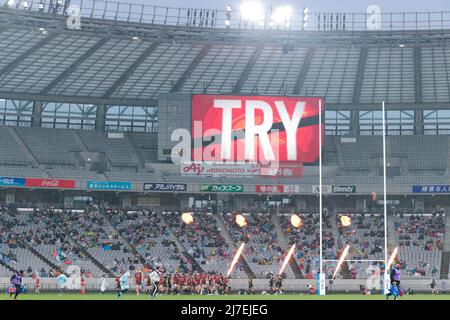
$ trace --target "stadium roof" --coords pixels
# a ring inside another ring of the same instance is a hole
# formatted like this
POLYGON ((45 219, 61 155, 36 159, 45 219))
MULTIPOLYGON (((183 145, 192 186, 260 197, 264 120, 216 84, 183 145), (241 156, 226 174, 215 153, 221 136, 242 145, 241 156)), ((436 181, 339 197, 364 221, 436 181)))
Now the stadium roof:
POLYGON ((100 20, 95 9, 88 19, 83 16, 81 30, 72 30, 67 28, 67 16, 45 12, 0 8, 0 97, 12 99, 124 105, 156 105, 159 93, 176 92, 282 94, 287 95, 324 95, 327 101, 338 106, 369 105, 382 100, 407 108, 417 104, 448 107, 449 95, 447 70, 450 66, 450 55, 447 44, 450 38, 450 30, 427 29, 372 31, 342 30, 308 30, 301 32, 294 30, 276 30, 241 28, 211 28, 160 21, 161 16, 156 14, 154 24, 136 22, 135 19, 113 19, 104 14, 100 20), (427 87, 428 82, 434 83, 434 87, 427 87))

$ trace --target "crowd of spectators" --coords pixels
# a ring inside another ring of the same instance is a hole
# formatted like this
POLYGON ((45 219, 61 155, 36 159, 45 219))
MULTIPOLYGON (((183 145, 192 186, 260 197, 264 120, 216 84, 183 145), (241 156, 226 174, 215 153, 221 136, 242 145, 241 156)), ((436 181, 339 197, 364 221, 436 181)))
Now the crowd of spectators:
MULTIPOLYGON (((108 261, 100 261, 113 275, 128 270, 136 270, 143 267, 160 266, 171 272, 188 272, 193 270, 193 265, 196 261, 200 266, 218 268, 215 263, 221 261, 228 266, 236 251, 227 242, 225 235, 235 244, 246 242, 244 255, 252 270, 260 271, 269 266, 276 269, 282 262, 287 249, 280 244, 272 215, 265 213, 245 213, 246 226, 238 226, 235 213, 221 213, 221 217, 227 230, 222 230, 211 212, 194 212, 194 221, 190 224, 182 222, 181 213, 169 212, 158 213, 144 210, 133 211, 105 209, 89 206, 84 210, 31 209, 19 212, 14 209, 0 207, 0 260, 4 265, 15 266, 18 262, 23 264, 15 250, 19 248, 29 250, 31 255, 41 256, 49 261, 47 269, 30 265, 25 271, 28 275, 36 273, 42 277, 58 275, 59 269, 71 264, 80 265, 86 277, 97 276, 100 271, 83 262, 95 259, 92 249, 100 250, 108 261), (180 253, 178 241, 187 251, 180 253), (52 247, 51 252, 43 250, 42 246, 52 247)), ((380 213, 329 213, 325 210, 323 215, 322 238, 324 259, 338 259, 344 247, 350 245, 348 259, 360 260, 381 259, 384 255, 384 219, 380 213), (350 225, 343 225, 340 218, 344 215, 350 218, 350 225)), ((432 253, 443 249, 446 217, 442 214, 397 214, 394 218, 395 242, 399 244, 400 252, 408 247, 432 253)), ((313 279, 319 270, 319 215, 315 213, 298 214, 303 222, 298 229, 290 223, 291 214, 279 214, 280 225, 289 245, 296 244, 294 257, 303 277, 313 279)), ((440 264, 427 256, 422 259, 404 259, 399 255, 401 267, 405 275, 412 277, 438 276, 440 264)), ((365 276, 367 266, 359 263, 344 263, 340 276, 359 278, 365 276)), ((331 263, 326 267, 328 275, 336 266, 331 263)), ((243 264, 237 266, 244 273, 243 264)))
POLYGON ((171 237, 169 228, 163 222, 160 215, 154 212, 143 210, 134 211, 118 210, 107 210, 106 215, 111 223, 128 243, 135 248, 140 257, 143 259, 143 264, 147 267, 153 267, 157 266, 166 268, 169 272, 177 272, 175 271, 187 272, 192 269, 192 262, 179 251, 174 241, 171 237))
POLYGON ((416 214, 406 215, 402 214, 396 216, 395 225, 395 230, 398 243, 402 246, 412 246, 421 247, 425 250, 430 251, 443 249, 443 244, 445 229, 445 216, 440 214, 416 214))
POLYGON ((280 246, 277 239, 277 235, 270 215, 261 213, 251 213, 253 214, 244 215, 248 223, 242 227, 236 223, 234 214, 223 214, 223 217, 230 235, 235 243, 242 242, 248 243, 244 252, 251 262, 260 265, 271 265, 274 263, 279 263, 283 256, 285 249, 280 246))

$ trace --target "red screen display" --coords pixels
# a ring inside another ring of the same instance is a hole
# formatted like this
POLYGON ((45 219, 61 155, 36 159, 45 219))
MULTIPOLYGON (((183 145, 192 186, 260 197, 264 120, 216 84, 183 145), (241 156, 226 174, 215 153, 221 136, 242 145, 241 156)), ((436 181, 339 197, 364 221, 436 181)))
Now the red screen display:
POLYGON ((312 163, 317 161, 319 156, 319 129, 323 139, 324 133, 323 118, 319 128, 319 104, 320 102, 323 116, 323 98, 267 96, 239 96, 217 95, 192 95, 192 123, 191 131, 193 142, 192 161, 220 161, 224 160, 239 161, 264 161, 312 163))

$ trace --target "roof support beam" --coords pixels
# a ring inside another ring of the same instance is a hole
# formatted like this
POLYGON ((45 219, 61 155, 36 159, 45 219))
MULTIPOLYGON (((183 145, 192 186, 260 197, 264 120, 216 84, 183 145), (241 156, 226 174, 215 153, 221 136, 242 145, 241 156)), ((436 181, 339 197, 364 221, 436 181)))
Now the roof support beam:
POLYGON ((172 88, 171 92, 177 92, 181 90, 185 83, 189 78, 194 70, 201 61, 206 55, 209 51, 212 46, 211 45, 207 45, 202 48, 202 49, 182 75, 172 88))
POLYGON ((258 46, 254 51, 242 73, 238 81, 234 87, 233 88, 232 93, 236 94, 240 92, 248 77, 252 69, 255 64, 261 53, 263 48, 262 46, 258 46))
POLYGON ((65 79, 82 63, 87 59, 96 51, 102 46, 110 39, 107 38, 103 38, 100 40, 92 47, 82 55, 75 61, 63 72, 47 85, 40 93, 45 95, 46 94, 59 83, 65 79))
POLYGON ((302 68, 301 69, 297 77, 297 79, 293 92, 294 96, 299 94, 306 79, 306 76, 309 70, 310 65, 315 53, 316 49, 317 48, 311 47, 310 47, 303 62, 302 68))
POLYGON ((109 97, 119 88, 125 83, 134 72, 150 55, 160 44, 160 42, 155 42, 128 68, 128 70, 123 73, 107 91, 103 96, 104 98, 108 98, 109 97))
POLYGON ((421 87, 422 81, 422 75, 421 70, 422 72, 421 63, 422 62, 421 55, 421 47, 417 45, 414 48, 413 57, 414 61, 415 87, 415 102, 419 105, 422 101, 422 85, 421 87))
POLYGON ((355 79, 353 95, 353 100, 352 100, 354 104, 359 104, 360 100, 360 97, 365 70, 368 53, 368 48, 364 46, 360 50, 357 72, 355 79))
POLYGON ((20 92, 0 92, 0 98, 12 100, 42 101, 49 102, 73 103, 80 104, 92 104, 97 105, 101 104, 112 105, 137 106, 150 107, 157 107, 159 102, 155 99, 134 99, 120 98, 108 99, 92 97, 71 96, 57 95, 48 94, 44 95, 40 94, 32 94, 20 92))
POLYGON ((37 50, 48 43, 52 40, 57 36, 58 36, 58 33, 54 33, 50 34, 45 38, 40 41, 31 47, 21 55, 15 59, 10 63, 2 69, 0 71, 0 77, 2 77, 11 72, 15 68, 25 59, 31 55, 37 50))

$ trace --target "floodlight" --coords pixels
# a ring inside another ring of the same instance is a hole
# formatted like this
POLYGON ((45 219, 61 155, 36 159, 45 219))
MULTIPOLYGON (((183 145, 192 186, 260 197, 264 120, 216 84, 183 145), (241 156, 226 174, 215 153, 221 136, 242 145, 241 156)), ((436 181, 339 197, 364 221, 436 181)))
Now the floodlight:
POLYGON ((275 8, 274 12, 271 17, 271 20, 277 25, 288 25, 290 22, 292 15, 292 7, 288 5, 284 5, 286 6, 280 6, 276 8, 275 8))
POLYGON ((265 15, 263 6, 261 2, 254 0, 250 0, 243 2, 240 8, 241 16, 242 20, 247 21, 257 22, 258 21, 262 21, 265 19, 265 15))
POLYGON ((7 6, 12 7, 15 5, 15 0, 8 0, 7 2, 7 6))
POLYGON ((307 21, 308 19, 308 15, 309 9, 307 7, 303 7, 303 11, 302 26, 302 30, 305 29, 308 23, 307 21))

